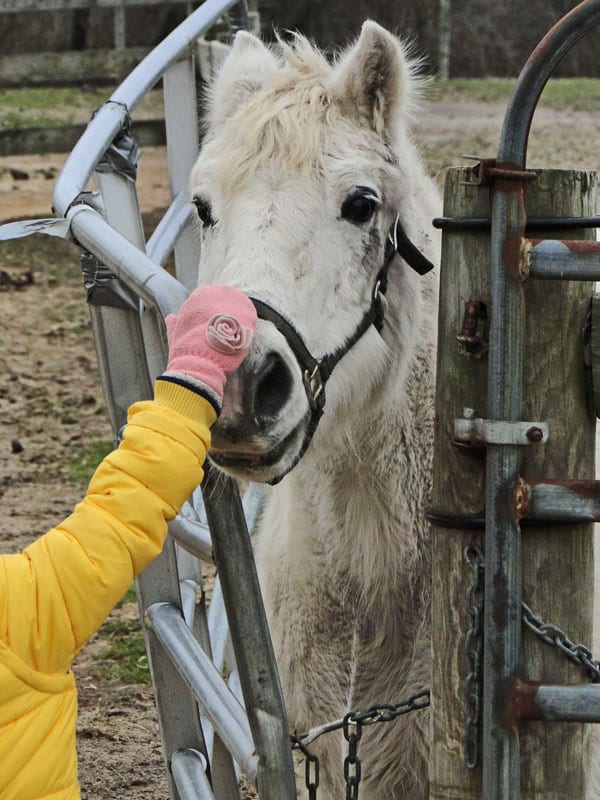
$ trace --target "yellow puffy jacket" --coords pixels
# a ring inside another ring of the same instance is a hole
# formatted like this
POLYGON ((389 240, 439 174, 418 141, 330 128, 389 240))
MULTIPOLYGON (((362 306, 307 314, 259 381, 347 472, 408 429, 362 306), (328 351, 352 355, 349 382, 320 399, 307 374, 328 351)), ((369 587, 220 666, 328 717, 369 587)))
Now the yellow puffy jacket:
POLYGON ((68 518, 21 553, 0 557, 0 800, 77 800, 79 796, 75 742, 77 704, 74 678, 70 668, 74 656, 96 630, 139 573, 161 552, 168 524, 202 478, 202 467, 210 441, 209 426, 217 419, 213 407, 200 396, 176 384, 157 380, 154 400, 132 405, 122 444, 102 462, 91 481, 85 498, 68 518))

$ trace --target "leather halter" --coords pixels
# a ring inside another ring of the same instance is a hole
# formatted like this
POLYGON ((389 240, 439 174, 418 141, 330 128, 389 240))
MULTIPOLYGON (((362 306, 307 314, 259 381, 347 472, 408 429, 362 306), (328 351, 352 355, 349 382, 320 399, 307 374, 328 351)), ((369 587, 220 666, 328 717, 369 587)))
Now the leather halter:
POLYGON ((353 347, 372 325, 380 332, 382 330, 387 304, 385 296, 387 289, 388 270, 396 254, 400 255, 408 265, 420 275, 424 275, 435 267, 412 242, 408 237, 397 216, 386 238, 383 264, 376 278, 371 298, 371 303, 350 338, 341 346, 317 360, 310 352, 295 327, 277 311, 263 301, 250 297, 260 319, 271 322, 285 338, 301 369, 304 386, 311 411, 311 418, 301 447, 296 457, 286 471, 268 483, 276 484, 296 465, 308 448, 324 410, 326 398, 325 386, 335 367, 347 352, 353 347))

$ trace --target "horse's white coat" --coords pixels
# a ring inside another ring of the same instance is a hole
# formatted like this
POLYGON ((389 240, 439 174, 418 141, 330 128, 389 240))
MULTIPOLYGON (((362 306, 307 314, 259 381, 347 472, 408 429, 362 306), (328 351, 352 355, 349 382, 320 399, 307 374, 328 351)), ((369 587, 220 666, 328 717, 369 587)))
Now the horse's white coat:
MULTIPOLYGON (((431 684, 428 529, 423 517, 429 493, 433 428, 433 379, 437 292, 435 272, 421 278, 397 257, 391 267, 385 325, 381 336, 372 327, 338 365, 328 385, 326 411, 309 450, 291 473, 269 493, 257 549, 257 561, 291 724, 298 732, 342 716, 347 711, 400 700, 431 684)), ((437 193, 408 134, 414 86, 413 67, 401 42, 374 23, 367 22, 357 43, 331 65, 302 38, 271 51, 249 34, 240 34, 213 88, 204 147, 192 175, 192 193, 210 206, 215 224, 204 229, 199 282, 232 284, 271 304, 293 322, 316 357, 335 349, 350 337, 368 304, 382 260, 385 237, 397 213, 412 240, 432 259, 438 256, 430 219, 439 211, 437 193), (364 225, 342 218, 339 208, 356 187, 368 187, 379 199, 379 211, 364 225)), ((231 470, 243 478, 269 480, 288 466, 301 443, 308 409, 299 369, 282 335, 269 323, 261 321, 246 369, 228 383, 223 414, 214 431, 214 456, 241 457, 231 470), (287 367, 290 385, 278 417, 262 430, 245 428, 244 382, 274 350, 287 367), (287 436, 290 445, 273 466, 261 459, 287 436)), ((360 746, 362 800, 425 800, 428 754, 428 712, 423 711, 365 729, 360 746)), ((313 744, 322 761, 322 800, 344 797, 342 764, 345 747, 340 734, 328 734, 313 744)))

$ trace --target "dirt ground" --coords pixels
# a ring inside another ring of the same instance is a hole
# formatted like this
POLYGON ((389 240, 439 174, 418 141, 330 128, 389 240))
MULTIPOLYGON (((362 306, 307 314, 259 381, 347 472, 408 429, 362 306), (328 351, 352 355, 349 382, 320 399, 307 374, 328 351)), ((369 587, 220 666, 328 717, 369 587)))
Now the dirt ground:
MULTIPOLYGON (((101 392, 76 248, 59 240, 39 240, 16 248, 0 246, 0 495, 2 502, 0 545, 3 552, 16 552, 67 515, 84 492, 84 483, 72 481, 70 460, 90 442, 112 439, 101 392)), ((93 656, 106 645, 107 633, 96 636, 76 659, 75 667, 80 696, 78 735, 82 797, 91 800, 113 800, 124 797, 134 800, 167 800, 168 795, 151 687, 144 683, 128 684, 104 676, 93 656)), ((433 172, 441 182, 447 166, 464 162, 461 155, 494 156, 504 111, 503 106, 434 103, 423 112, 417 133, 433 172)), ((533 129, 529 166, 596 169, 600 164, 598 145, 600 114, 571 113, 563 114, 541 109, 533 129)), ((50 216, 52 186, 65 159, 63 155, 0 158, 0 222, 26 217, 50 216)), ((168 186, 162 149, 150 149, 141 156, 139 185, 143 211, 148 215, 167 206, 168 186)), ((136 606, 130 602, 116 612, 120 618, 135 618, 136 606)))

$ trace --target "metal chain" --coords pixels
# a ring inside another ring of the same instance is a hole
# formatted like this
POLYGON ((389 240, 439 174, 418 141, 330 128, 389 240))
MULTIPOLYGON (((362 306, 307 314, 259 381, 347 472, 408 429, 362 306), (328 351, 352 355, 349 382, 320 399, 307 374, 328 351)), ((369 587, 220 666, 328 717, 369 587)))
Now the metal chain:
POLYGON ((344 737, 348 743, 348 752, 344 760, 344 777, 346 785, 346 800, 357 800, 361 775, 361 763, 357 753, 358 747, 358 743, 362 735, 362 723, 359 719, 354 719, 351 712, 344 717, 343 731, 344 737))
POLYGON ((473 542, 463 552, 465 562, 471 569, 471 581, 466 593, 466 605, 470 620, 470 625, 466 633, 465 646, 468 668, 468 672, 465 682, 465 729, 463 747, 465 764, 469 768, 473 768, 477 765, 479 758, 482 688, 482 668, 483 634, 482 618, 484 601, 483 581, 484 569, 484 555, 480 546, 473 542))
POLYGON ((348 744, 348 751, 344 761, 344 777, 346 785, 346 800, 357 800, 361 777, 362 769, 358 753, 358 744, 365 726, 381 722, 390 722, 402 715, 427 708, 431 705, 430 690, 426 689, 396 704, 384 704, 373 706, 362 712, 349 712, 343 718, 316 728, 304 735, 291 735, 292 747, 300 750, 306 758, 305 771, 305 781, 308 792, 308 800, 316 800, 319 781, 319 760, 308 748, 308 744, 323 734, 341 729, 348 744))
POLYGON ((593 683, 600 683, 600 662, 592 658, 591 650, 583 644, 574 643, 565 632, 555 625, 545 622, 540 618, 523 602, 522 605, 523 621, 531 631, 548 644, 557 648, 569 659, 586 670, 593 683))
MULTIPOLYGON (((483 629, 482 618, 484 603, 484 555, 481 547, 472 542, 463 552, 465 562, 471 569, 471 582, 466 593, 466 606, 471 622, 466 634, 465 645, 468 667, 468 673, 465 683, 465 722, 464 759, 467 767, 472 768, 478 765, 481 718, 483 629)), ((526 603, 522 601, 522 621, 533 633, 548 644, 557 648, 569 659, 583 668, 594 683, 600 683, 600 661, 594 660, 590 649, 584 645, 573 642, 562 629, 555 625, 544 621, 533 612, 526 603)))
POLYGON ((299 736, 291 734, 292 748, 296 748, 301 751, 305 759, 305 783, 308 793, 308 800, 317 800, 317 790, 320 780, 320 766, 318 757, 309 750, 299 736))

